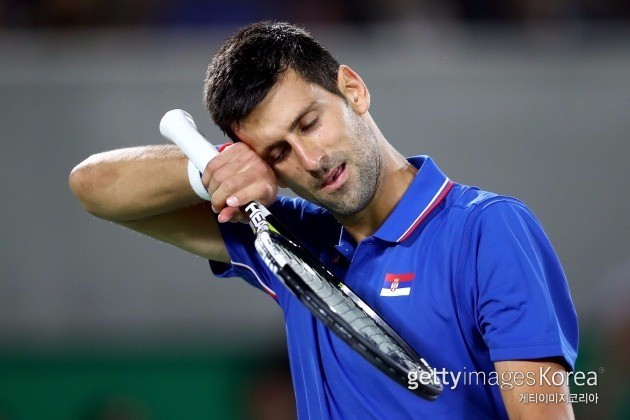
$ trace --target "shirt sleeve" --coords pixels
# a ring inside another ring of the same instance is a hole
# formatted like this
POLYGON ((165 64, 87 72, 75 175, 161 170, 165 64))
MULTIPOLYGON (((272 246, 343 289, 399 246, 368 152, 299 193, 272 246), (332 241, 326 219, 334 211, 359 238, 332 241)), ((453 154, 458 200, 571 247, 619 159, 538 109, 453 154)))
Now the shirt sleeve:
POLYGON ((263 291, 278 301, 277 282, 275 276, 266 266, 256 251, 254 244, 255 237, 249 225, 242 223, 219 223, 219 228, 225 245, 231 260, 230 264, 209 260, 210 267, 214 275, 220 278, 238 277, 242 278, 251 285, 263 291))
POLYGON ((476 278, 473 308, 474 321, 489 350, 491 361, 524 360, 554 357, 562 357, 568 368, 573 369, 577 354, 578 338, 577 316, 571 298, 566 278, 557 256, 539 222, 527 207, 516 200, 505 199, 492 202, 484 206, 473 225, 471 247, 473 258, 472 277, 476 278))

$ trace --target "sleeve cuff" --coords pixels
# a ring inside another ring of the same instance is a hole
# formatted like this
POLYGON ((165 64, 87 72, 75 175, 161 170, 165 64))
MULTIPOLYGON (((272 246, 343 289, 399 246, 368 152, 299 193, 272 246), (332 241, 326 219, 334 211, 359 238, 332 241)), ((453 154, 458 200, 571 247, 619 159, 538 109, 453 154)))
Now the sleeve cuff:
POLYGON ((539 344, 522 346, 496 347, 489 349, 490 357, 493 362, 512 360, 529 360, 555 357, 559 357, 563 358, 565 367, 571 372, 574 368, 577 355, 565 348, 559 343, 555 344, 539 344))

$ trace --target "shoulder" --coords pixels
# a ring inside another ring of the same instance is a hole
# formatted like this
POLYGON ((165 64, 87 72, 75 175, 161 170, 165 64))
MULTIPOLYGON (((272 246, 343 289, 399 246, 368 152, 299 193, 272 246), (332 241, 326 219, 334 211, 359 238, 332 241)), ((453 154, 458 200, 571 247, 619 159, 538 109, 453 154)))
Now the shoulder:
MULTIPOLYGON (((482 263, 486 266, 491 262, 507 261, 511 257, 521 263, 528 258, 536 260, 542 256, 547 256, 553 259, 557 259, 552 245, 542 225, 531 209, 522 201, 513 197, 480 190, 474 187, 458 186, 447 205, 449 209, 449 216, 458 221, 459 247, 457 255, 459 273, 467 272, 466 278, 473 278, 465 267, 471 263, 475 264, 482 263)), ((469 269, 476 271, 478 267, 469 269)))
POLYGON ((457 209, 461 209, 473 212, 483 211, 491 206, 498 204, 508 207, 515 206, 524 208, 528 208, 522 201, 512 196, 502 195, 492 192, 483 190, 477 187, 460 184, 455 183, 449 194, 445 203, 445 207, 457 209))
POLYGON ((470 228, 474 225, 478 226, 489 223, 506 223, 515 222, 519 220, 527 220, 537 225, 541 225, 533 212, 524 202, 515 197, 504 195, 482 190, 476 187, 459 184, 455 184, 445 202, 444 207, 452 213, 459 214, 470 228))

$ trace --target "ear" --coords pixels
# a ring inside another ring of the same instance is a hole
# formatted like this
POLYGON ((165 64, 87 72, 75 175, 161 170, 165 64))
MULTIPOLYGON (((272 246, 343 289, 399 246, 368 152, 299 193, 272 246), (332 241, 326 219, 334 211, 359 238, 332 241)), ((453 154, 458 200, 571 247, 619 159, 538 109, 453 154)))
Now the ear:
POLYGON ((361 115, 368 111, 370 104, 370 95, 367 87, 359 75, 346 65, 340 65, 338 72, 338 86, 339 90, 358 115, 361 115))

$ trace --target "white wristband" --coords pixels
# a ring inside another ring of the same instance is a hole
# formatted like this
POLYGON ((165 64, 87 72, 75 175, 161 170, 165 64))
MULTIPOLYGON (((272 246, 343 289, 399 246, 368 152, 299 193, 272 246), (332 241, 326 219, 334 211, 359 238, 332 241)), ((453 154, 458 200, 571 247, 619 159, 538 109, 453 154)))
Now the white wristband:
POLYGON ((188 176, 190 184, 195 193, 201 198, 207 201, 211 201, 211 197, 206 189, 202 183, 201 178, 201 174, 195 166, 192 161, 188 160, 188 176))

